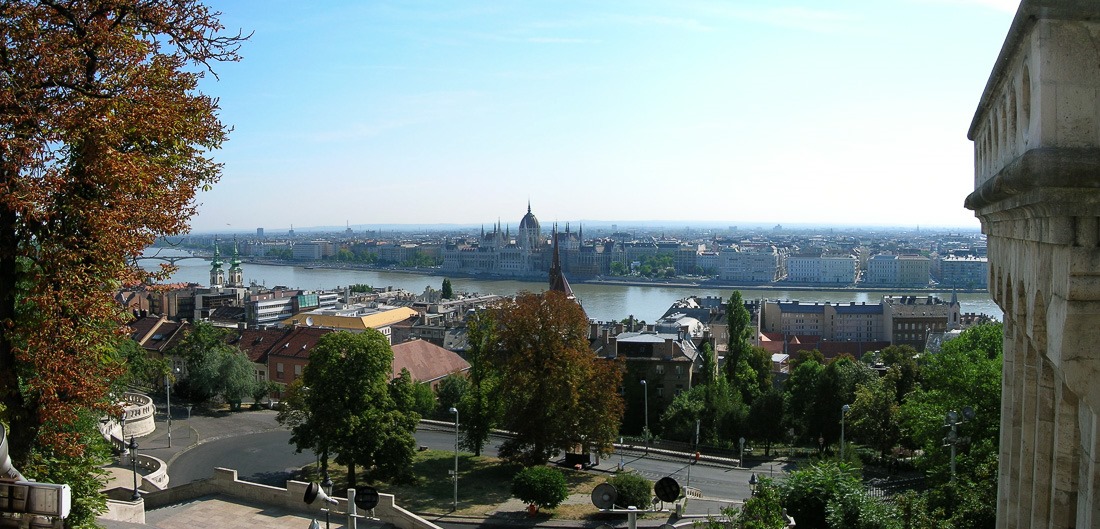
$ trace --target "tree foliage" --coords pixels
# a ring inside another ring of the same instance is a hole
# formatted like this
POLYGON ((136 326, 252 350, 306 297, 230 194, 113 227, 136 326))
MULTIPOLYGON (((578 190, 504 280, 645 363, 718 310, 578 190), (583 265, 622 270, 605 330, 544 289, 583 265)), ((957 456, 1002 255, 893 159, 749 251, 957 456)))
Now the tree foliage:
POLYGON ((79 455, 83 450, 82 435, 72 429, 82 410, 108 411, 107 387, 122 367, 106 359, 107 348, 125 319, 110 296, 117 284, 143 280, 149 275, 130 263, 156 236, 183 231, 192 212, 194 191, 217 180, 220 166, 207 157, 225 138, 225 127, 216 119, 216 101, 195 90, 204 66, 219 60, 236 60, 237 39, 220 37, 218 15, 196 1, 57 1, 13 0, 0 4, 0 30, 5 46, 0 58, 0 250, 0 401, 11 430, 12 457, 21 464, 34 447, 48 447, 62 454, 79 455))
POLYGON ((831 460, 821 460, 802 467, 791 473, 781 487, 782 502, 796 522, 799 528, 822 529, 846 527, 873 529, 899 527, 896 514, 889 506, 865 495, 858 471, 845 464, 831 460))
POLYGON ((435 418, 440 419, 449 419, 452 415, 449 410, 453 407, 458 408, 461 412, 460 403, 464 397, 470 390, 470 382, 466 374, 460 373, 451 373, 443 378, 439 383, 435 391, 435 396, 437 404, 435 412, 435 418))
POLYGON ((253 394, 259 384, 253 372, 252 362, 236 347, 228 344, 225 340, 228 331, 214 326, 207 322, 197 322, 179 344, 172 350, 172 354, 178 355, 186 361, 188 378, 184 387, 191 398, 201 402, 209 400, 220 395, 228 402, 239 404, 244 398, 253 394))
POLYGON ((454 295, 452 286, 451 282, 448 277, 443 279, 441 290, 441 297, 444 299, 451 299, 454 295))
POLYGON ((522 469, 514 476, 512 484, 512 495, 528 504, 534 505, 540 508, 554 508, 561 504, 568 496, 568 488, 566 480, 561 471, 543 465, 530 467, 522 469))
POLYGON ((502 427, 515 433, 515 437, 505 440, 500 451, 502 456, 530 465, 542 464, 552 455, 579 447, 608 453, 618 433, 623 411, 623 401, 618 391, 621 381, 621 369, 617 363, 597 358, 588 345, 587 336, 588 321, 578 303, 557 292, 549 291, 542 294, 524 293, 497 307, 493 314, 499 342, 493 356, 494 369, 506 383, 495 388, 503 409, 502 427))
POLYGON ((469 390, 462 395, 457 408, 460 412, 462 419, 461 427, 463 434, 460 441, 461 446, 479 456, 483 448, 488 441, 491 430, 499 425, 501 414, 501 402, 495 398, 500 373, 495 369, 492 360, 497 344, 496 324, 491 311, 481 311, 473 314, 467 318, 467 360, 470 364, 469 376, 470 384, 469 390))
POLYGON ((358 334, 342 332, 328 334, 321 337, 312 352, 299 386, 291 394, 293 398, 285 404, 302 406, 300 411, 280 413, 279 418, 292 429, 291 442, 296 444, 298 450, 309 448, 322 455, 326 467, 329 454, 334 454, 337 462, 348 467, 348 486, 355 486, 357 465, 369 471, 374 469, 384 476, 400 476, 410 468, 415 448, 414 432, 420 416, 407 408, 414 400, 411 389, 406 394, 400 384, 390 386, 392 354, 388 341, 380 332, 369 330, 358 334))
MULTIPOLYGON (((131 262, 158 236, 186 231, 196 190, 216 182, 221 168, 208 157, 224 141, 226 129, 216 117, 217 102, 197 90, 197 80, 217 61, 237 59, 238 38, 220 36, 219 14, 195 0, 165 1, 112 0, 60 1, 12 0, 0 3, 0 214, 0 419, 9 426, 10 456, 29 478, 42 479, 65 466, 83 467, 95 422, 83 418, 118 411, 107 396, 112 381, 126 369, 110 353, 127 317, 112 300, 112 291, 120 284, 142 281, 150 276, 131 262)), ((89 502, 103 505, 97 490, 81 488, 74 499, 76 519, 87 520, 89 502)))

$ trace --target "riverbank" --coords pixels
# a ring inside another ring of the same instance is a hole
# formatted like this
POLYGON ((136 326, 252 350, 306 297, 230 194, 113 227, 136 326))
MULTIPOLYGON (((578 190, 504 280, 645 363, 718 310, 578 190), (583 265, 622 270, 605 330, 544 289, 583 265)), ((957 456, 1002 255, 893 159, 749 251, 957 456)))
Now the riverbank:
MULTIPOLYGON (((937 287, 890 287, 855 285, 846 285, 840 286, 806 283, 791 283, 781 282, 761 284, 734 283, 713 278, 696 280, 688 278, 654 279, 636 278, 615 278, 598 277, 594 278, 575 278, 571 282, 581 284, 617 286, 718 289, 743 290, 825 292, 861 292, 927 294, 942 293, 949 290, 937 287)), ((480 280, 501 280, 531 283, 545 283, 547 278, 536 276, 502 276, 486 274, 446 273, 440 268, 418 268, 384 267, 353 263, 336 263, 324 261, 292 262, 277 260, 249 259, 246 264, 299 267, 305 269, 347 270, 409 274, 413 275, 459 277, 480 280)), ((984 289, 951 289, 959 293, 982 294, 988 291, 984 289)))

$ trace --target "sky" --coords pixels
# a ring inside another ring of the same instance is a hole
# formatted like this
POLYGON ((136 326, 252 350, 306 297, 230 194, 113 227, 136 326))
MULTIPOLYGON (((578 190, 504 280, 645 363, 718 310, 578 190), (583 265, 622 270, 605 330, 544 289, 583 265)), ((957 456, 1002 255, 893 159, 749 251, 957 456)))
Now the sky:
POLYGON ((228 32, 252 33, 237 63, 216 64, 199 89, 220 100, 220 118, 233 129, 222 149, 211 154, 224 165, 222 180, 197 196, 198 212, 191 222, 193 232, 244 231, 350 225, 355 228, 397 224, 504 224, 516 228, 529 203, 541 223, 598 221, 717 222, 731 225, 816 224, 977 228, 980 224, 962 203, 974 185, 972 144, 965 135, 1017 6, 1017 0, 452 1, 396 2, 376 1, 212 0, 228 32))

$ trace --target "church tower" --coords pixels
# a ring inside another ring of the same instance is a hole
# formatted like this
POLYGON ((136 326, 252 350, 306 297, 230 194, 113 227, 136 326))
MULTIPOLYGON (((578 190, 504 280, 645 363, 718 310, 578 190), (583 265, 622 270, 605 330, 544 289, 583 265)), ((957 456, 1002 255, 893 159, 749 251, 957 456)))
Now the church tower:
POLYGON ((213 288, 219 288, 225 285, 225 272, 222 268, 222 262, 220 258, 220 253, 217 239, 215 239, 215 245, 213 258, 211 263, 210 278, 210 286, 213 288))
POLYGON ((234 249, 232 258, 230 262, 231 266, 229 270, 229 287, 244 288, 243 271, 241 267, 241 261, 239 257, 239 248, 236 240, 234 240, 234 249))

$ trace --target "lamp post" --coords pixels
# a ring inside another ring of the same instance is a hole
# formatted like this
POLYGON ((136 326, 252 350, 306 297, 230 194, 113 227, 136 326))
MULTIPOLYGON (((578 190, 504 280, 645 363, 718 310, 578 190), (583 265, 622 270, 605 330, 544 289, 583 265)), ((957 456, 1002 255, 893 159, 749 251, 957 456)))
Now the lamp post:
POLYGON ((137 501, 141 499, 141 496, 138 485, 137 473, 137 453, 138 445, 135 439, 131 436, 128 446, 131 452, 131 462, 133 474, 133 493, 130 501, 137 501))
POLYGON ((644 388, 644 407, 645 419, 644 423, 645 449, 645 455, 648 455, 649 445, 648 411, 648 387, 647 380, 644 379, 640 381, 644 388))
POLYGON ((167 433, 168 447, 172 448, 172 417, 171 408, 170 391, 171 387, 170 380, 170 373, 165 373, 166 398, 167 416, 167 433))
POLYGON ((740 437, 739 441, 740 449, 739 464, 739 468, 744 468, 743 460, 745 439, 744 437, 740 437))
POLYGON ((841 409, 841 424, 840 447, 840 459, 843 461, 845 458, 845 418, 846 414, 850 409, 850 405, 844 404, 841 409))
POLYGON ((945 417, 944 428, 948 429, 947 435, 943 441, 945 446, 950 446, 950 459, 951 481, 954 482, 956 475, 956 447, 959 442, 965 442, 966 439, 958 437, 957 429, 958 425, 974 418, 975 414, 973 408, 967 406, 962 409, 961 417, 958 412, 951 410, 947 412, 945 417))
MULTIPOLYGON (((329 497, 333 496, 332 495, 332 491, 333 483, 328 474, 327 469, 324 475, 324 479, 320 486, 327 488, 329 497)), ((326 518, 326 529, 330 529, 330 518, 331 510, 326 508, 325 510, 326 518)))
POLYGON ((186 405, 187 415, 187 426, 188 438, 190 438, 190 425, 189 425, 192 407, 192 406, 193 405, 190 404, 186 405))
POLYGON ((453 479, 454 485, 453 508, 452 512, 457 511, 458 493, 458 459, 459 437, 459 410, 455 407, 451 407, 449 411, 455 415, 455 435, 454 462, 453 479))
POLYGON ((750 496, 755 496, 756 487, 759 482, 757 475, 754 471, 750 477, 748 482, 750 485, 750 496))

